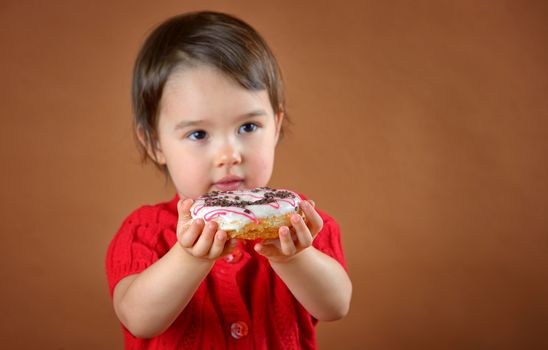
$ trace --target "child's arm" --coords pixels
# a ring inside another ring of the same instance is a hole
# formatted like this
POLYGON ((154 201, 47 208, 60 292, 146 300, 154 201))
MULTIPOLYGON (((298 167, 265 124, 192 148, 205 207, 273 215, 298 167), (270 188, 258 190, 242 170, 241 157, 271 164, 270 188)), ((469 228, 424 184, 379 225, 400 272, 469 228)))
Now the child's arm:
POLYGON ((255 249, 269 259, 272 267, 284 282, 296 298, 316 319, 326 321, 341 319, 348 313, 352 291, 352 284, 344 268, 334 259, 318 250, 312 246, 313 239, 321 229, 323 225, 323 221, 310 202, 303 201, 301 206, 309 222, 308 226, 299 215, 293 215, 292 224, 295 229, 297 238, 295 243, 287 227, 282 227, 279 233, 280 239, 266 242, 256 245, 255 249))
POLYGON ((114 289, 113 300, 115 312, 122 323, 133 335, 143 338, 149 338, 161 333, 170 326, 187 304, 204 278, 210 271, 214 263, 215 259, 230 252, 234 248, 234 244, 227 244, 227 234, 223 231, 218 231, 215 223, 204 225, 203 220, 195 220, 191 225, 189 219, 189 211, 192 201, 187 200, 178 204, 179 220, 177 227, 177 233, 179 244, 175 244, 164 256, 141 273, 128 276, 121 280, 114 289))

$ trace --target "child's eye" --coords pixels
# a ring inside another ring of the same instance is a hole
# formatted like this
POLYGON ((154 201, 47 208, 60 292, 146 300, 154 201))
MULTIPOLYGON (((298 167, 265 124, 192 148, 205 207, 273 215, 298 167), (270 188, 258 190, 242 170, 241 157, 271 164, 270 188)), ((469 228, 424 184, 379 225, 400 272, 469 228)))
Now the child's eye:
POLYGON ((191 132, 187 136, 187 138, 191 139, 189 140, 197 141, 205 139, 207 136, 207 132, 203 130, 199 130, 191 132))
POLYGON ((258 125, 254 123, 246 123, 239 127, 238 133, 242 134, 246 133, 250 133, 255 131, 258 127, 258 125))

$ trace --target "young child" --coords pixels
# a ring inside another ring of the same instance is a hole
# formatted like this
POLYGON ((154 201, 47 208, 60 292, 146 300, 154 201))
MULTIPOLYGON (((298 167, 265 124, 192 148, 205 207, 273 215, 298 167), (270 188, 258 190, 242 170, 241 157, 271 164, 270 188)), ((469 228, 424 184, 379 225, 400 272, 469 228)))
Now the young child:
POLYGON ((260 241, 231 240, 214 222, 205 223, 199 219, 191 221, 189 209, 195 198, 215 190, 249 189, 267 186, 273 170, 275 148, 281 133, 285 109, 281 76, 275 59, 267 45, 255 30, 241 20, 225 14, 210 12, 199 12, 177 16, 166 21, 152 32, 142 47, 135 64, 132 91, 135 128, 143 153, 168 175, 178 193, 170 202, 138 208, 126 219, 109 246, 106 262, 108 280, 115 311, 123 326, 126 349, 316 349, 315 328, 317 321, 341 319, 348 313, 352 287, 346 271, 338 226, 333 219, 316 209, 313 201, 303 200, 301 206, 307 221, 294 214, 291 220, 295 235, 286 226, 279 229, 279 239, 260 241))

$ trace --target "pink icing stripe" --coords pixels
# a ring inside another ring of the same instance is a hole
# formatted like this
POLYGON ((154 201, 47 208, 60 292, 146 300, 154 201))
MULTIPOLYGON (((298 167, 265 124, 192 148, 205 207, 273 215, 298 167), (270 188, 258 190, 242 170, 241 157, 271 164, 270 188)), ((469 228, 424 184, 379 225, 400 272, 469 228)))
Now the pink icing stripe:
POLYGON ((207 223, 216 217, 220 216, 225 215, 228 213, 232 213, 246 217, 256 223, 259 224, 260 222, 252 212, 253 216, 249 215, 245 213, 233 210, 222 208, 224 209, 216 209, 208 212, 203 215, 204 219, 207 223))
POLYGON ((296 201, 293 199, 277 199, 277 201, 283 201, 290 204, 290 205, 294 207, 296 205, 296 201))
MULTIPOLYGON (((261 199, 265 197, 251 194, 243 194, 241 195, 240 196, 240 197, 245 196, 251 197, 257 199, 261 199)), ((235 197, 234 195, 233 197, 235 197)))
POLYGON ((197 206, 193 209, 193 213, 191 213, 195 216, 197 215, 199 211, 205 207, 205 204, 199 206, 197 206))

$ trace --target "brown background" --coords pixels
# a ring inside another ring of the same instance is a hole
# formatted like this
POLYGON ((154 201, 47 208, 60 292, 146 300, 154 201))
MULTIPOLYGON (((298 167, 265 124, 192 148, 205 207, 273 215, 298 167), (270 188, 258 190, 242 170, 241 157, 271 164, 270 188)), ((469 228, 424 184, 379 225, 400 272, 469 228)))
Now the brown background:
POLYGON ((120 349, 122 344, 121 332, 110 305, 103 264, 107 244, 125 216, 137 206, 171 198, 173 191, 152 167, 140 166, 130 130, 129 80, 134 57, 147 32, 162 19, 187 10, 212 9, 236 14, 256 27, 270 43, 284 69, 293 128, 280 146, 272 185, 293 188, 308 195, 340 222, 348 265, 355 288, 351 312, 343 321, 319 324, 318 339, 323 349, 547 349, 546 327, 548 320, 548 168, 546 160, 548 145, 548 7, 546 1, 269 1, 0 1, 1 196, 0 313, 2 349, 120 349))

